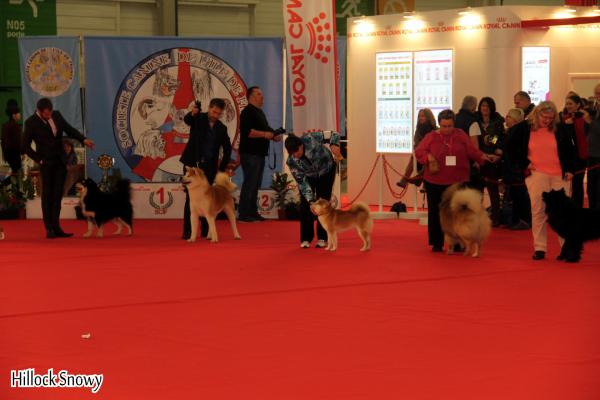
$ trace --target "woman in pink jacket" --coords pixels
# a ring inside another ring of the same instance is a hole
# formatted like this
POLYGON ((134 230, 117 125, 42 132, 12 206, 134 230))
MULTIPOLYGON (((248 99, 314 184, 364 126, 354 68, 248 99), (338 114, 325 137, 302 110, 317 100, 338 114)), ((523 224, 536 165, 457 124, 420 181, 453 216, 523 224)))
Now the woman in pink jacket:
POLYGON ((444 110, 438 115, 439 129, 426 135, 415 151, 417 161, 425 165, 424 179, 428 205, 428 238, 433 252, 441 252, 443 248, 444 236, 440 226, 439 211, 439 205, 444 190, 454 183, 468 182, 470 175, 470 160, 482 164, 487 161, 494 162, 498 160, 497 156, 485 154, 475 147, 467 134, 462 130, 454 127, 455 115, 452 110, 444 110))

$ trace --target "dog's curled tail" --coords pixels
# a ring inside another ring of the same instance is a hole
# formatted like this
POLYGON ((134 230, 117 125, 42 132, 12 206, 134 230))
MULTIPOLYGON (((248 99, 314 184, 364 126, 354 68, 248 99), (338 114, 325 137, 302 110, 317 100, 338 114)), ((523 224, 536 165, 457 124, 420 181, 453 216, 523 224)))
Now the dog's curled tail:
POLYGON ((122 200, 128 203, 131 199, 131 190, 130 181, 127 179, 120 179, 116 182, 115 186, 116 192, 118 197, 122 200))
POLYGON ((349 211, 360 216, 358 217, 367 221, 365 227, 368 232, 371 232, 373 228, 373 221, 370 212, 369 206, 361 202, 357 202, 352 205, 349 211))
POLYGON ((219 172, 216 174, 215 181, 215 185, 221 186, 228 190, 229 192, 233 192, 237 187, 233 182, 231 182, 229 175, 223 172, 219 172))
POLYGON ((456 191, 452 197, 450 201, 450 207, 453 212, 458 212, 462 210, 469 210, 475 213, 481 212, 483 208, 482 201, 482 196, 481 192, 471 188, 464 188, 456 191))

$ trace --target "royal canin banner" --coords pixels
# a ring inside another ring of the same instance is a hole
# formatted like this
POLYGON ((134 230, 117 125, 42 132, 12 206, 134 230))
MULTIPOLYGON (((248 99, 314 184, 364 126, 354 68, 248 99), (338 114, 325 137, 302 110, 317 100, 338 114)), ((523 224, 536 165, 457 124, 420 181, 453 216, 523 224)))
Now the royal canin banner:
POLYGON ((284 0, 283 7, 285 27, 289 85, 293 120, 293 130, 297 134, 315 130, 334 130, 339 132, 337 61, 335 15, 335 1, 313 0, 284 0))

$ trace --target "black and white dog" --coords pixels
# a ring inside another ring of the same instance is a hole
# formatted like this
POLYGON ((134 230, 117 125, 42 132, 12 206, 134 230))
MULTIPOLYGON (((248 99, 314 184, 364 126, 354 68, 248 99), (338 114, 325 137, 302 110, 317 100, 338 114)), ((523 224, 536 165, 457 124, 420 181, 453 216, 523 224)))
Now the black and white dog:
POLYGON ((82 237, 89 237, 93 234, 94 226, 97 230, 96 237, 103 237, 103 225, 112 220, 117 224, 117 230, 113 233, 117 235, 121 234, 123 226, 127 227, 128 231, 128 235, 132 235, 133 207, 131 203, 130 184, 129 180, 123 179, 119 180, 115 186, 115 190, 110 192, 101 192, 97 185, 92 179, 88 178, 77 183, 76 187, 80 197, 82 212, 87 219, 88 223, 88 230, 82 237))

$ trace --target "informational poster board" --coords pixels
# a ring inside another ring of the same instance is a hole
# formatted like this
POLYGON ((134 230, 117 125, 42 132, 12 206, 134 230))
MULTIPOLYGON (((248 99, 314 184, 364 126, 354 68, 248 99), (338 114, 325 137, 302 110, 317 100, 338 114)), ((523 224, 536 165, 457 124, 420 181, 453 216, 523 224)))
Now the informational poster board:
POLYGON ((377 53, 376 58, 376 87, 377 93, 376 118, 376 152, 381 153, 396 153, 405 154, 412 153, 413 147, 413 135, 417 120, 418 111, 423 108, 430 108, 437 119, 438 112, 452 107, 452 83, 453 55, 452 50, 433 50, 429 51, 377 53))
POLYGON ((549 98, 550 90, 550 47, 522 47, 522 89, 530 95, 532 103, 536 104, 549 98))
POLYGON ((412 110, 413 52, 395 52, 393 53, 377 53, 377 64, 376 68, 377 74, 377 103, 376 152, 381 153, 412 153, 412 110))
POLYGON ((415 77, 414 81, 415 89, 414 114, 414 127, 417 123, 418 110, 425 108, 431 109, 436 119, 438 114, 443 110, 452 108, 452 83, 453 69, 452 50, 435 50, 433 51, 423 51, 415 52, 414 56, 415 70, 415 77))

